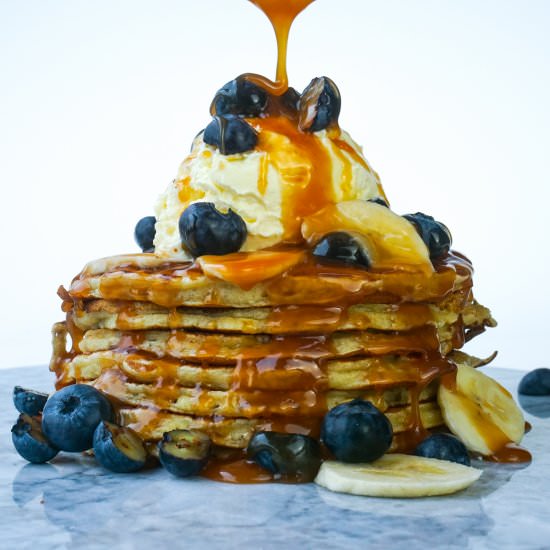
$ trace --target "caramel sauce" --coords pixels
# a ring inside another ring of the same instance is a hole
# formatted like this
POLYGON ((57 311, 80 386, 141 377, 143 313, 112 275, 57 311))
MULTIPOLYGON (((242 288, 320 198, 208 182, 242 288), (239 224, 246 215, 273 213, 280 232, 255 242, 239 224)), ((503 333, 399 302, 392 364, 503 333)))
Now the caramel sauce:
POLYGON ((252 80, 256 80, 259 84, 267 89, 275 95, 280 95, 288 89, 287 62, 287 49, 289 33, 292 24, 297 15, 313 2, 313 0, 249 0, 264 12, 269 19, 274 29, 276 37, 278 54, 277 59, 276 81, 272 82, 258 75, 246 75, 252 80))
POLYGON ((334 200, 331 182, 332 178, 332 162, 329 154, 316 135, 299 130, 295 121, 285 116, 271 116, 264 118, 246 119, 260 135, 256 149, 265 152, 283 179, 282 218, 284 230, 283 239, 287 242, 302 242, 300 227, 303 218, 319 210, 334 200), (294 153, 290 156, 287 148, 281 148, 278 140, 265 139, 265 131, 283 136, 291 142, 294 153))
POLYGON ((181 203, 186 204, 192 201, 196 201, 202 199, 206 193, 203 190, 197 189, 191 186, 191 180, 190 176, 178 181, 178 198, 181 203))
POLYGON ((510 442, 506 444, 498 451, 487 457, 484 457, 484 460, 500 463, 527 463, 532 461, 532 456, 529 451, 518 445, 510 442))
POLYGON ((200 475, 211 480, 232 483, 246 484, 272 482, 274 478, 273 474, 262 468, 254 462, 246 459, 246 452, 241 450, 226 451, 223 455, 212 458, 203 470, 200 475))
MULTIPOLYGON (((278 51, 275 83, 258 75, 242 75, 273 94, 267 116, 247 120, 259 134, 257 149, 266 153, 260 169, 257 188, 262 195, 266 192, 270 162, 284 178, 282 205, 285 247, 262 253, 241 253, 225 256, 222 261, 207 257, 203 264, 187 262, 139 266, 129 263, 106 269, 98 281, 102 299, 151 302, 170 309, 169 319, 177 322, 177 306, 186 305, 186 294, 177 283, 184 279, 194 281, 210 270, 209 275, 216 277, 215 270, 224 270, 222 279, 249 289, 261 282, 271 303, 279 304, 271 310, 268 325, 280 335, 260 338, 254 345, 238 347, 229 354, 214 337, 203 339, 200 349, 191 356, 175 351, 188 335, 178 330, 171 331, 167 356, 159 357, 145 350, 144 332, 132 331, 123 334, 114 351, 126 354, 123 367, 106 368, 93 384, 118 404, 124 405, 127 382, 147 383, 153 389, 139 401, 146 411, 140 421, 129 425, 146 438, 159 424, 181 395, 177 373, 186 360, 207 369, 229 361, 233 367, 227 406, 238 411, 239 417, 259 419, 260 429, 319 437, 322 419, 328 408, 326 394, 328 387, 327 362, 337 354, 331 335, 349 315, 354 304, 381 303, 419 325, 408 331, 374 331, 359 333, 361 347, 350 358, 375 357, 370 370, 364 373, 364 386, 377 388, 376 404, 383 399, 383 389, 408 384, 411 396, 409 421, 406 430, 393 436, 395 451, 411 451, 427 434, 420 415, 421 392, 435 380, 456 391, 455 364, 443 357, 428 303, 438 303, 451 292, 460 292, 464 304, 471 299, 471 262, 456 252, 435 263, 435 273, 400 271, 399 266, 380 273, 346 266, 323 263, 304 255, 303 249, 289 249, 287 245, 303 243, 300 233, 301 220, 335 201, 329 182, 332 178, 331 158, 315 135, 298 130, 295 109, 287 104, 289 92, 286 59, 289 32, 295 17, 314 0, 250 0, 268 16, 275 30, 278 51), (265 136, 270 131, 289 141, 297 157, 291 158, 265 136), (403 354, 402 362, 385 362, 381 356, 403 354), (133 279, 129 286, 126 274, 133 279)), ((64 378, 64 364, 79 354, 83 333, 73 321, 84 301, 94 296, 87 272, 74 279, 70 291, 59 289, 68 321, 55 332, 52 368, 57 374, 57 388, 75 381, 64 378), (66 334, 72 336, 71 350, 66 349, 66 334)), ((274 476, 247 459, 244 450, 218 450, 201 475, 228 483, 260 483, 274 480, 274 476)), ((341 138, 340 129, 332 128, 328 134, 342 163, 342 187, 350 195, 352 168, 348 156, 376 177, 379 193, 385 197, 377 175, 353 146, 341 138)), ((503 433, 488 433, 492 447, 501 449, 487 459, 499 462, 525 462, 532 459, 525 449, 502 440, 503 433)), ((214 400, 200 378, 192 392, 194 417, 210 415, 214 400)), ((179 200, 184 203, 202 198, 201 192, 191 190, 189 177, 179 182, 179 200)), ((226 305, 214 285, 203 306, 219 307, 226 305)), ((460 348, 469 336, 459 322, 453 336, 453 347, 460 348)), ((131 327, 131 308, 118 316, 131 327)), ((225 418, 219 413, 220 425, 225 418)))
POLYGON ((198 258, 197 262, 205 273, 212 278, 217 278, 237 285, 244 289, 249 289, 258 283, 258 277, 267 280, 282 275, 306 259, 306 252, 302 250, 290 249, 275 251, 262 250, 252 253, 234 253, 221 256, 213 255, 206 255, 198 258))
MULTIPOLYGON (((263 269, 262 254, 248 253, 236 253, 232 256, 239 260, 224 265, 225 272, 235 283, 239 282, 238 265, 247 264, 246 279, 240 281, 247 289, 256 280, 264 284, 267 303, 257 303, 256 306, 275 304, 279 306, 297 306, 308 305, 346 307, 353 304, 373 303, 440 302, 451 292, 464 292, 464 304, 472 284, 470 263, 453 252, 435 266, 435 272, 429 276, 421 271, 369 271, 341 264, 323 263, 310 256, 292 266, 280 276, 265 280, 267 270, 263 269)), ((150 302, 168 308, 188 305, 187 293, 181 286, 181 280, 193 281, 204 276, 199 264, 188 262, 164 264, 146 268, 133 265, 119 265, 105 271, 98 280, 99 290, 103 299, 150 302), (128 284, 127 273, 132 273, 132 283, 128 284)), ((72 299, 85 299, 93 297, 90 280, 84 271, 72 281, 70 292, 72 299)), ((228 305, 218 295, 216 288, 213 284, 209 296, 201 302, 201 306, 219 307, 228 305)), ((298 249, 298 253, 303 253, 303 249, 298 249)))

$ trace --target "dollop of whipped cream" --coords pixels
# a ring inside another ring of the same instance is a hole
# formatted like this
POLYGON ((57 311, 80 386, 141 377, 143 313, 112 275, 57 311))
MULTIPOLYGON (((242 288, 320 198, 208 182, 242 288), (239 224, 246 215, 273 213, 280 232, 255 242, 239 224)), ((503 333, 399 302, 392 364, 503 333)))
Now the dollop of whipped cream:
POLYGON ((181 214, 192 203, 201 201, 213 203, 219 211, 226 212, 231 209, 242 217, 246 224, 248 233, 242 251, 256 251, 282 243, 302 243, 301 220, 328 205, 350 200, 385 198, 378 176, 364 157, 361 149, 346 132, 336 128, 309 134, 299 132, 291 122, 281 117, 246 119, 258 133, 258 144, 254 150, 239 154, 224 155, 216 148, 204 143, 201 133, 195 138, 190 155, 182 162, 176 178, 159 198, 156 205, 156 234, 154 243, 156 256, 187 259, 191 256, 182 246, 178 225, 181 214))

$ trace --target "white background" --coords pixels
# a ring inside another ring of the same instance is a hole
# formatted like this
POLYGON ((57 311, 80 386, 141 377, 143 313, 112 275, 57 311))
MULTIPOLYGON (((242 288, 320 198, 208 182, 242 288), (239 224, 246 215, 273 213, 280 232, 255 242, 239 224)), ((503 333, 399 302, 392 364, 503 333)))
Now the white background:
MULTIPOLYGON (((194 136, 209 122, 208 106, 216 89, 240 73, 252 71, 274 76, 275 42, 268 21, 258 9, 244 0, 0 0, 0 106, 1 264, 0 367, 42 364, 49 360, 49 325, 62 318, 55 289, 68 283, 88 259, 135 250, 133 227, 140 217, 150 214, 156 197, 172 179, 194 136)), ((469 351, 483 355, 499 349, 499 366, 526 369, 548 365, 550 258, 549 246, 550 58, 550 0, 317 0, 296 21, 289 46, 289 77, 299 91, 315 76, 326 74, 338 83, 344 100, 340 122, 364 147, 367 157, 380 174, 393 209, 399 213, 423 211, 445 222, 453 232, 455 247, 470 256, 476 268, 475 288, 478 299, 490 307, 501 325, 470 343, 469 351)))

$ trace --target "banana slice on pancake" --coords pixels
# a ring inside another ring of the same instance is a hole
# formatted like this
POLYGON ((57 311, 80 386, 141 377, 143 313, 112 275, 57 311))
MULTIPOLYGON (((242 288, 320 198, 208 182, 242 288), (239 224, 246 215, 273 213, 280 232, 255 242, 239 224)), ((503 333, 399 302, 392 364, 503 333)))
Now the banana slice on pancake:
POLYGON ((366 496, 379 497, 410 498, 451 494, 466 488, 476 481, 483 474, 481 470, 447 461, 401 454, 388 454, 371 463, 365 464, 349 464, 332 461, 324 461, 315 480, 317 484, 332 491, 366 496))
POLYGON ((524 435, 525 425, 523 414, 508 391, 492 378, 469 366, 462 365, 457 368, 456 379, 448 375, 442 379, 438 394, 438 400, 446 425, 466 446, 470 450, 486 456, 493 455, 510 442, 519 443, 524 435))

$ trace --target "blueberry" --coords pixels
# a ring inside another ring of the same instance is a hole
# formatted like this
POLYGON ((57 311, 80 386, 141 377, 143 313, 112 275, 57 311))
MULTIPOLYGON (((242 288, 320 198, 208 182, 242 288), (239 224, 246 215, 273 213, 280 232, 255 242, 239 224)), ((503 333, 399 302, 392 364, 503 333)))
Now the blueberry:
POLYGON ((203 140, 206 143, 217 147, 223 155, 230 155, 245 152, 254 149, 257 143, 258 137, 256 132, 246 121, 239 118, 215 116, 208 126, 204 129, 203 140))
POLYGON ((372 403, 359 399, 355 399, 339 405, 330 410, 324 417, 321 430, 321 438, 326 446, 338 460, 351 463, 370 462, 379 458, 390 448, 393 435, 392 425, 386 416, 379 411, 372 403))
POLYGON ((303 92, 299 102, 299 126, 301 130, 306 131, 315 132, 323 130, 329 127, 337 125, 341 106, 341 98, 340 93, 335 83, 327 77, 320 77, 313 79, 303 92))
POLYGON ((94 432, 98 424, 103 420, 112 421, 114 416, 112 406, 104 395, 90 385, 76 384, 64 388, 50 396, 43 410, 42 426, 44 434, 55 446, 64 451, 75 452, 85 451, 92 447, 94 432))
POLYGON ((41 413, 48 398, 48 394, 28 389, 25 389, 19 386, 15 386, 13 390, 13 400, 15 407, 19 412, 32 416, 36 416, 41 413))
POLYGON ((428 247, 431 259, 438 259, 448 254, 452 243, 451 233, 445 225, 437 221, 432 217, 422 213, 418 212, 414 214, 407 214, 403 216, 414 225, 425 244, 428 247))
POLYGON ((524 375, 520 382, 518 389, 519 393, 524 395, 539 396, 550 395, 550 368, 538 368, 531 371, 524 375))
POLYGON ((292 113, 295 113, 298 109, 301 96, 293 87, 289 87, 285 93, 281 97, 281 103, 283 107, 292 113))
POLYGON ((102 421, 98 425, 94 433, 93 442, 93 447, 95 456, 98 461, 104 468, 117 473, 123 473, 134 472, 141 469, 146 464, 147 454, 141 438, 134 431, 126 427, 121 427, 106 421, 102 421))
POLYGON ((443 433, 439 433, 430 436, 423 440, 415 449, 414 454, 418 456, 455 462, 466 466, 470 466, 470 458, 466 447, 460 440, 449 434, 443 433))
POLYGON ((211 446, 211 441, 207 434, 194 430, 174 430, 164 434, 163 439, 158 443, 159 457, 160 461, 164 468, 176 477, 187 477, 197 475, 207 463, 211 446))
POLYGON ((50 443, 43 434, 39 419, 31 417, 27 414, 21 414, 16 423, 11 430, 13 443, 16 450, 23 458, 32 463, 39 464, 49 461, 57 455, 59 450, 50 443))
POLYGON ((148 216, 139 220, 135 227, 134 236, 136 242, 143 252, 150 252, 154 251, 154 240, 156 232, 155 230, 156 218, 153 216, 148 216))
POLYGON ((247 450, 247 456, 265 469, 274 474, 276 479, 282 476, 290 476, 294 481, 308 482, 314 479, 321 465, 321 450, 318 441, 305 435, 297 434, 270 432, 256 432, 250 440, 247 450))
POLYGON ((247 229, 244 220, 237 214, 230 209, 226 214, 218 211, 213 203, 203 202, 198 202, 190 205, 182 214, 179 221, 179 228, 183 246, 195 257, 208 254, 221 255, 237 252, 243 244, 247 235, 247 229))
POLYGON ((211 114, 220 116, 233 115, 245 117, 257 117, 264 111, 267 105, 268 95, 266 91, 243 76, 240 76, 235 79, 225 84, 216 94, 210 108, 211 114))
POLYGON ((333 232, 326 235, 318 242, 313 250, 313 256, 327 259, 368 268, 371 264, 368 256, 360 241, 348 233, 344 232, 333 232))
POLYGON ((372 202, 378 204, 387 208, 389 208, 389 205, 386 200, 381 197, 375 197, 377 198, 369 199, 369 202, 372 202))

